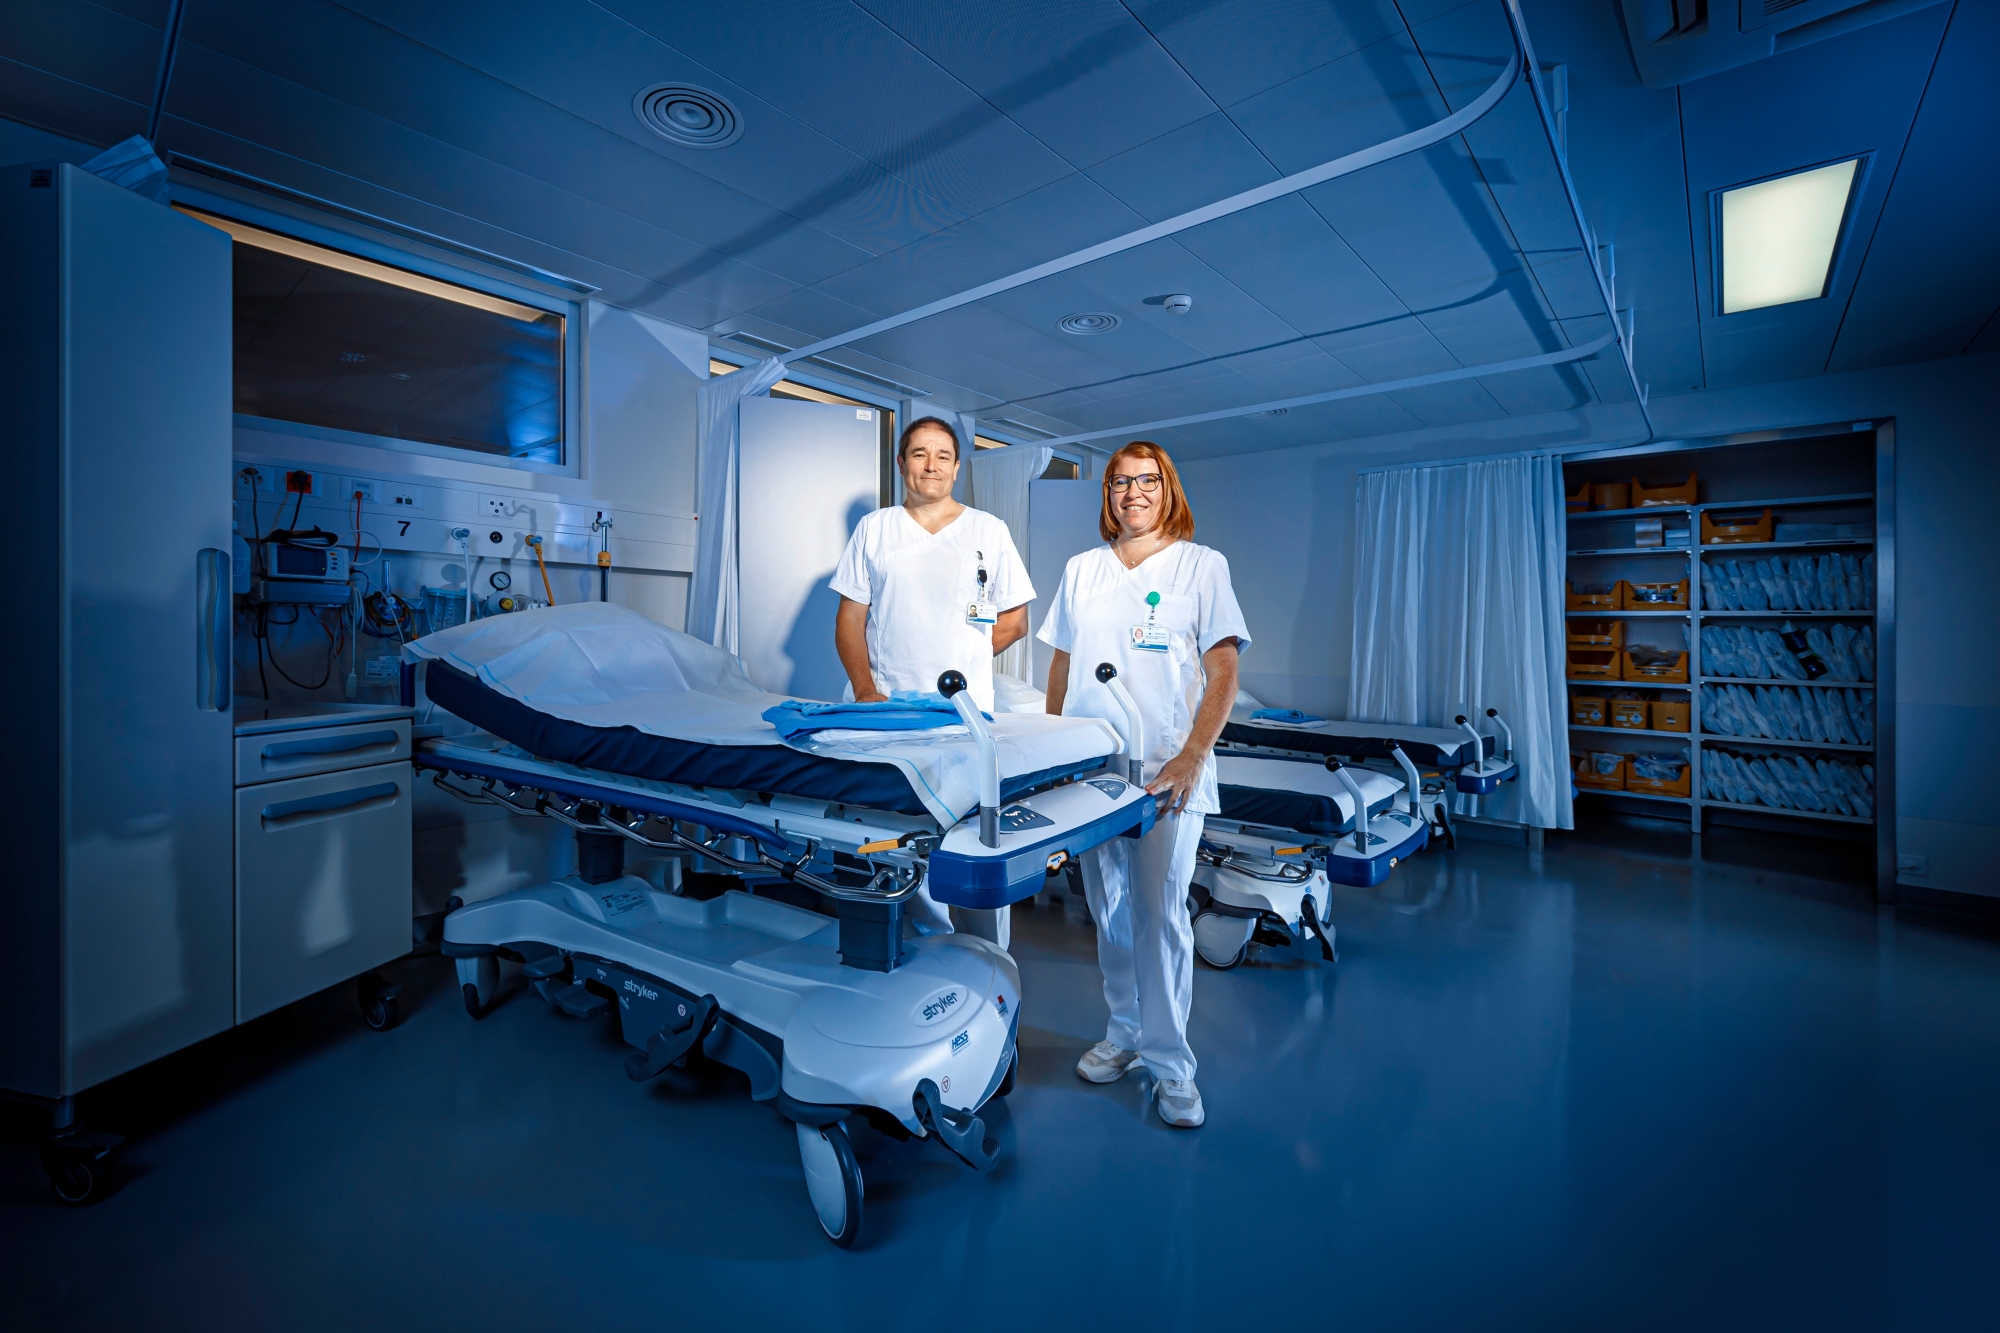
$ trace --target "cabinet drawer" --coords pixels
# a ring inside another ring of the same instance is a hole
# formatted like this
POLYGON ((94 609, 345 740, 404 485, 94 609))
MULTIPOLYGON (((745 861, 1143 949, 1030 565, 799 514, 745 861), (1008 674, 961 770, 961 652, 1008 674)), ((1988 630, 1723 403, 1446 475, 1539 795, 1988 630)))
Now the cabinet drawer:
POLYGON ((327 726, 309 729, 238 736, 236 740, 236 782, 238 786, 408 759, 411 753, 411 723, 405 718, 392 720, 327 726))
POLYGON ((407 953, 411 946, 412 872, 411 766, 395 762, 236 789, 236 970, 237 1022, 242 1022, 407 953))

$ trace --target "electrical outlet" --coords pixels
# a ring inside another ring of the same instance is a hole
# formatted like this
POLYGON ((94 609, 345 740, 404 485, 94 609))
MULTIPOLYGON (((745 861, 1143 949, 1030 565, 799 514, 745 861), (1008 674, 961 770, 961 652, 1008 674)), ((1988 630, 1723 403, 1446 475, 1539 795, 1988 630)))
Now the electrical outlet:
POLYGON ((287 494, 314 494, 321 488, 318 484, 321 480, 308 470, 287 470, 284 475, 284 487, 287 494))
POLYGON ((505 518, 510 515, 512 508, 510 503, 506 498, 493 496, 481 496, 482 508, 481 512, 484 516, 505 518))
POLYGON ((417 488, 391 486, 385 488, 385 492, 378 502, 401 508, 422 508, 421 494, 417 488))
POLYGON ((1897 873, 1921 877, 1928 877, 1928 859, 1926 855, 1899 853, 1897 857, 1897 873))
POLYGON ((364 502, 371 504, 378 503, 383 484, 373 479, 350 477, 346 480, 340 497, 350 504, 356 495, 361 496, 364 502))

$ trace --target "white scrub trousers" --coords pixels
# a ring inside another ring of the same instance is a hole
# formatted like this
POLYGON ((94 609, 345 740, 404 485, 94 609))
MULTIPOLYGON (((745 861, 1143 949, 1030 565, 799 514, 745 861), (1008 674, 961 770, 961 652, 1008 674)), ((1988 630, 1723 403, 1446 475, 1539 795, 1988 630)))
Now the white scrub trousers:
POLYGON ((1098 930, 1098 954, 1110 1016, 1105 1040, 1126 1050, 1137 1050, 1157 1079, 1193 1079, 1197 1065, 1186 1039, 1193 971, 1192 929, 1186 901, 1205 816, 1186 812, 1158 818, 1152 831, 1141 839, 1115 837, 1100 845, 1082 859, 1086 897, 1098 930))

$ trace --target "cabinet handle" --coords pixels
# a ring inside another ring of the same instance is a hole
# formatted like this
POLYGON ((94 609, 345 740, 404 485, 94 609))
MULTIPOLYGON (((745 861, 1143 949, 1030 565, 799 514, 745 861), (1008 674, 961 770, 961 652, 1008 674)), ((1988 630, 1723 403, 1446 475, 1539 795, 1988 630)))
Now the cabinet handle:
POLYGON ((376 747, 395 748, 401 739, 399 733, 392 728, 297 740, 272 742, 263 746, 259 756, 266 761, 298 756, 340 754, 376 747))
POLYGON ((362 787, 268 804, 260 812, 263 829, 269 832, 329 818, 392 806, 400 796, 400 788, 395 782, 384 782, 362 787))
POLYGON ((231 614, 232 558, 229 552, 215 548, 203 548, 197 552, 196 585, 197 656, 196 707, 204 711, 228 711, 231 707, 231 678, 233 670, 231 614))

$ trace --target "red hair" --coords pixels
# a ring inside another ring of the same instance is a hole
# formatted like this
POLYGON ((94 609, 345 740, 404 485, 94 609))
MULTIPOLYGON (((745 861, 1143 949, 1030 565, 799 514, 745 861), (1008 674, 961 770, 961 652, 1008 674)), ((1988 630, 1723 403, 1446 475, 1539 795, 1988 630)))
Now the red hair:
POLYGON ((1165 501, 1164 512, 1156 529, 1171 541, 1191 540, 1196 529, 1193 515, 1174 465, 1161 447, 1149 441, 1133 441, 1119 448, 1105 463, 1103 473, 1103 495, 1099 526, 1101 535, 1106 542, 1116 541, 1121 531, 1115 517, 1110 479, 1114 468, 1122 460, 1129 458, 1148 458, 1155 462, 1162 480, 1162 495, 1165 501))

